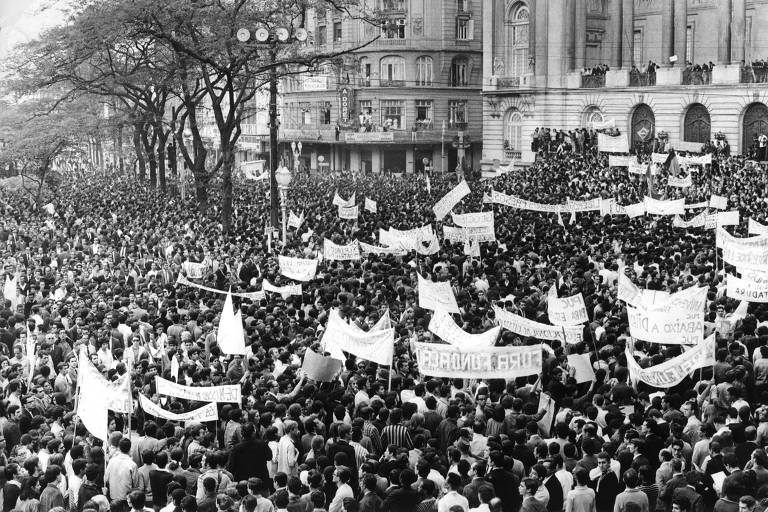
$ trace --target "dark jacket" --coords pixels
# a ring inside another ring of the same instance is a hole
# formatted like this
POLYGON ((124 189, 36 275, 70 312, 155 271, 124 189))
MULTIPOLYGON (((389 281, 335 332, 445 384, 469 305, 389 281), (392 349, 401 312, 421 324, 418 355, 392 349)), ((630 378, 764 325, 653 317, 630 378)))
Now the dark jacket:
POLYGON ((245 441, 236 445, 233 449, 231 453, 227 469, 232 473, 235 481, 239 481, 246 480, 251 477, 256 477, 261 479, 265 482, 270 482, 269 473, 267 467, 267 462, 272 460, 273 453, 266 442, 254 439, 245 441))
POLYGON ((488 487, 493 491, 494 489, 492 484, 485 479, 476 477, 469 484, 464 487, 463 494, 467 499, 470 508, 475 508, 479 506, 479 490, 484 487, 488 487))
POLYGON ((78 492, 78 506, 77 508, 78 512, 82 512, 84 504, 88 502, 92 497, 102 494, 102 492, 97 483, 88 481, 87 480, 82 482, 78 492))
POLYGON ((591 483, 596 493, 596 508, 597 512, 613 512, 615 499, 621 490, 616 474, 611 469, 601 477, 591 483))
POLYGON ((410 488, 404 488, 398 487, 391 490, 385 497, 383 501, 381 511, 384 512, 411 512, 416 509, 421 500, 421 496, 418 490, 410 488))
POLYGON ((499 468, 494 468, 488 475, 488 480, 492 483, 496 496, 500 498, 502 502, 502 508, 504 512, 511 512, 515 511, 519 508, 521 501, 521 497, 519 493, 519 489, 520 479, 510 471, 499 468))

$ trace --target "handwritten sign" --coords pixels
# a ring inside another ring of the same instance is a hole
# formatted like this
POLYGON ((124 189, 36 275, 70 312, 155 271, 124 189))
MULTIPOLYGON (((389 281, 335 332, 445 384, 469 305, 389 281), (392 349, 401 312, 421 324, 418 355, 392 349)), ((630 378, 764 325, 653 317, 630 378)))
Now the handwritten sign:
POLYGON ((197 409, 184 413, 177 413, 166 411, 142 394, 139 394, 140 406, 149 415, 172 421, 199 423, 214 421, 218 421, 218 411, 215 403, 210 403, 197 409))
POLYGON ((520 347, 494 347, 477 350, 463 350, 452 345, 415 342, 414 345, 420 373, 434 377, 467 378, 500 378, 507 379, 540 374, 542 367, 542 350, 540 344, 520 347))
POLYGON ((202 402, 233 403, 240 403, 242 398, 240 385, 231 385, 200 387, 195 387, 178 384, 160 377, 156 376, 155 381, 158 394, 202 402))

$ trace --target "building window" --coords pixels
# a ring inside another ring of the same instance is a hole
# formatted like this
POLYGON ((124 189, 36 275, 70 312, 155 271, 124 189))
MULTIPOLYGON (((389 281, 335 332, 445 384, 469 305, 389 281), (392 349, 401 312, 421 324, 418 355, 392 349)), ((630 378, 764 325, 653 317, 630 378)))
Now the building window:
POLYGON ((372 70, 370 61, 364 57, 360 59, 360 70, 361 86, 370 86, 371 72, 372 70))
POLYGON ((393 56, 382 57, 380 64, 380 78, 382 82, 382 85, 388 85, 385 83, 389 82, 391 86, 393 82, 401 82, 405 80, 405 60, 403 57, 393 56))
POLYGON ((584 127, 590 128, 594 128, 596 126, 601 126, 604 120, 604 116, 600 110, 597 106, 590 106, 584 111, 582 123, 584 127))
POLYGON ((334 33, 333 36, 334 42, 342 42, 342 23, 340 22, 335 22, 333 25, 333 29, 334 33))
POLYGON ((392 129, 396 130, 403 129, 403 124, 405 120, 405 110, 404 101, 400 100, 381 100, 381 122, 385 129, 392 129))
POLYGON ((327 39, 326 26, 318 26, 317 29, 317 44, 321 46, 322 46, 326 45, 327 41, 327 39))
POLYGON ((304 126, 308 126, 312 124, 311 113, 311 104, 304 102, 299 104, 299 107, 301 115, 301 124, 304 126))
POLYGON ((467 104, 466 100, 449 100, 449 123, 450 127, 462 127, 466 125, 467 121, 467 104))
POLYGON ((504 148, 512 151, 522 151, 522 115, 518 110, 513 109, 507 112, 504 127, 504 148))
POLYGON ((694 57, 694 29, 692 25, 688 25, 686 28, 686 52, 687 60, 693 63, 695 62, 694 57))
POLYGON ((465 12, 463 13, 469 12, 469 0, 457 0, 457 11, 460 13, 465 12))
POLYGON ((425 129, 432 128, 433 110, 433 100, 416 100, 416 123, 418 127, 425 129))
POLYGON ((468 79, 469 71, 468 73, 469 64, 466 57, 457 57, 453 59, 451 67, 451 86, 468 86, 468 79))
POLYGON ((387 11, 405 11, 405 0, 381 0, 381 6, 382 10, 387 11))
POLYGON ((416 59, 416 86, 431 86, 433 81, 433 59, 428 56, 423 56, 416 59))
POLYGON ((633 31, 633 60, 635 65, 639 67, 643 64, 644 60, 643 55, 643 35, 642 30, 638 29, 633 31))
POLYGON ((529 22, 530 12, 527 6, 523 4, 517 4, 508 13, 505 24, 506 26, 507 49, 506 66, 511 76, 519 77, 528 73, 529 65, 529 22))
POLYGON ((387 39, 405 39, 406 35, 405 26, 407 21, 403 18, 396 18, 385 21, 382 25, 382 38, 387 39))
POLYGON ((327 125, 331 124, 331 103, 325 102, 322 106, 320 110, 320 124, 327 125))
POLYGON ((473 40, 473 19, 465 17, 457 17, 456 22, 456 40, 473 40))

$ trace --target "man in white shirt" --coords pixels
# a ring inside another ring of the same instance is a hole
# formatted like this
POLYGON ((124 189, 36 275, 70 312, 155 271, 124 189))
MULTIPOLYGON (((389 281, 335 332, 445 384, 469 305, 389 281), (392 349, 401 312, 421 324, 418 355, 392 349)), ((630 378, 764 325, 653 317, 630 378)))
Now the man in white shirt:
POLYGON ((333 499, 328 508, 328 512, 343 512, 343 506, 344 498, 350 498, 354 499, 354 493, 349 483, 351 477, 351 473, 350 469, 344 466, 337 466, 333 474, 333 482, 337 485, 337 489, 333 499))
POLYGON ((490 503, 494 496, 493 487, 481 487, 478 492, 478 498, 480 502, 479 506, 469 509, 469 512, 490 512, 490 503))
POLYGON ((463 511, 468 512, 469 510, 469 504, 467 498, 457 492, 462 488, 460 475, 453 473, 449 473, 445 483, 448 491, 438 502, 438 512, 449 512, 451 508, 457 505, 461 506, 463 511))

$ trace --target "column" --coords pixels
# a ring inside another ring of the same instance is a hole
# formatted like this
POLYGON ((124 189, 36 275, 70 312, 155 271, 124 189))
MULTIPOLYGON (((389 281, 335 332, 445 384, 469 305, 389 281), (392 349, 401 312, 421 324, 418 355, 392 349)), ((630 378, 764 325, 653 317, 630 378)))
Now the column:
POLYGON ((481 4, 482 11, 483 49, 482 63, 483 61, 483 72, 484 82, 482 86, 489 85, 485 77, 489 77, 494 74, 493 69, 493 61, 496 39, 493 30, 493 20, 494 14, 498 15, 500 14, 495 12, 496 8, 496 2, 481 4))
POLYGON ((741 64, 746 58, 746 0, 732 0, 731 40, 731 64, 741 64))
POLYGON ((533 41, 535 64, 535 76, 546 76, 548 71, 548 52, 547 33, 548 29, 547 24, 548 11, 547 0, 536 0, 531 3, 535 6, 534 31, 534 35, 530 41, 533 41))
POLYGON ((669 58, 674 54, 674 17, 673 2, 668 0, 662 3, 662 27, 661 40, 662 40, 660 61, 658 64, 663 67, 667 67, 670 66, 669 58))
POLYGON ((574 44, 575 48, 574 67, 575 71, 583 71, 586 61, 586 23, 587 15, 586 0, 576 0, 574 30, 574 44))
POLYGON ((580 0, 565 0, 566 7, 565 30, 564 34, 565 38, 565 53, 566 63, 565 68, 566 72, 574 70, 575 58, 575 50, 574 37, 575 21, 576 13, 575 15, 576 3, 580 0))
POLYGON ((566 7, 566 2, 563 0, 550 0, 548 7, 548 38, 547 73, 548 79, 553 78, 556 86, 563 86, 559 83, 560 77, 564 77, 567 64, 565 45, 565 29, 567 12, 566 7))
POLYGON ((621 37, 622 41, 621 45, 622 51, 622 67, 629 70, 634 62, 634 0, 622 0, 622 26, 621 37))
POLYGON ((717 5, 718 31, 718 51, 717 64, 725 65, 729 63, 731 59, 730 51, 731 35, 732 0, 718 0, 717 5))
POLYGON ((609 10, 610 17, 608 30, 609 36, 608 45, 609 43, 609 67, 613 70, 618 70, 621 66, 621 43, 622 39, 621 35, 622 27, 622 4, 623 0, 611 0, 609 10))
POLYGON ((675 54, 679 60, 675 63, 677 67, 685 67, 688 59, 687 50, 687 0, 674 0, 674 46, 675 54))

